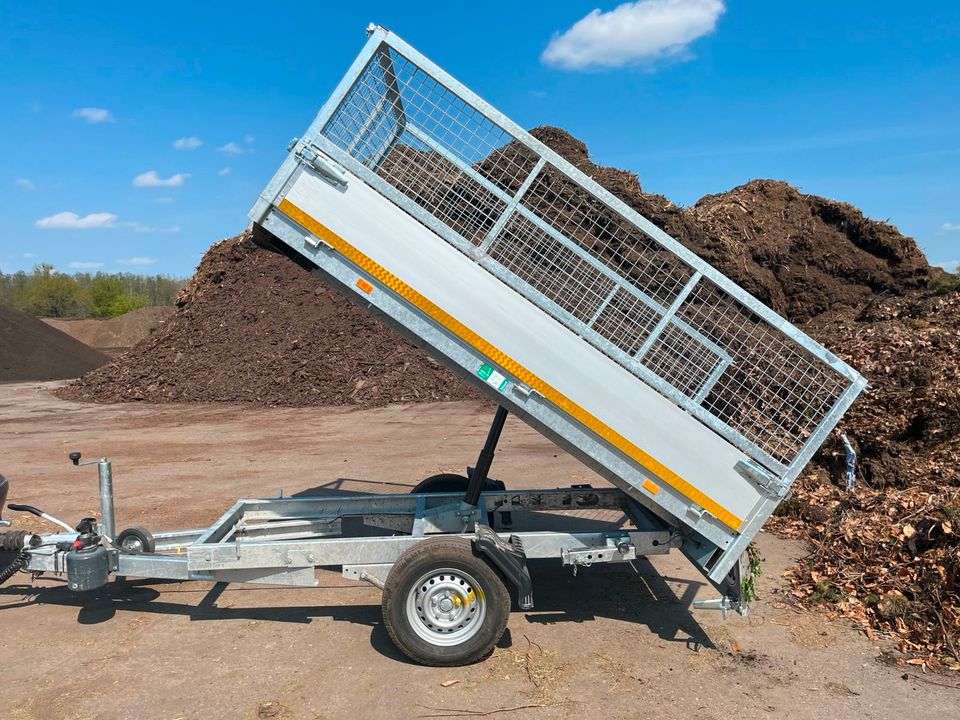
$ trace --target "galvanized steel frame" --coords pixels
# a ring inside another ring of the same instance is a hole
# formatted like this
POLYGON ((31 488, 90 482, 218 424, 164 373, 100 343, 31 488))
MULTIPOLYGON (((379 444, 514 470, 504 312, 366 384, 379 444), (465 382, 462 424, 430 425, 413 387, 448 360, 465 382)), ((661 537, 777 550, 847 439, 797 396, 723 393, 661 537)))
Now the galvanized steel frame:
MULTIPOLYGON (((368 42, 323 107, 300 142, 320 149, 510 286, 614 358, 675 403, 779 476, 785 488, 793 481, 867 383, 855 370, 803 333, 592 180, 393 33, 379 26, 370 26, 368 42), (668 309, 645 295, 519 203, 524 194, 547 163, 584 188, 689 266, 694 273, 684 290, 687 295, 699 279, 707 279, 755 315, 786 336, 850 383, 787 466, 700 405, 712 384, 718 380, 730 361, 728 354, 675 315, 681 301, 675 300, 668 309), (450 161, 507 206, 479 246, 473 245, 325 137, 321 132, 374 56, 385 57, 389 46, 436 81, 540 156, 517 192, 511 196, 451 155, 443 146, 402 118, 398 118, 398 132, 410 132, 450 161), (512 216, 522 216, 616 283, 612 292, 622 288, 660 314, 660 319, 641 349, 646 352, 665 328, 673 324, 715 353, 719 361, 691 398, 639 363, 644 353, 627 354, 579 320, 485 254, 512 216)), ((295 166, 282 167, 268 188, 276 187, 278 197, 283 183, 291 177, 295 166)), ((260 212, 267 213, 268 203, 260 202, 260 212)))
MULTIPOLYGON (((487 512, 617 510, 630 517, 628 497, 620 490, 605 488, 560 488, 552 490, 500 491, 482 494, 478 507, 463 507, 461 493, 422 495, 400 494, 239 500, 208 528, 155 533, 158 553, 118 553, 117 576, 224 582, 245 582, 309 586, 315 584, 313 571, 316 567, 376 565, 389 567, 408 548, 432 537, 422 520, 434 519, 435 525, 458 524, 460 529, 442 534, 474 539, 473 525, 481 523, 487 512), (345 536, 331 537, 309 531, 311 518, 337 520, 350 516, 364 517, 365 522, 382 517, 407 517, 413 533, 397 536, 355 537, 345 536), (305 537, 289 538, 290 522, 303 523, 305 537), (252 539, 242 534, 244 528, 256 527, 258 531, 252 539)), ((500 533, 506 541, 514 534, 522 540, 526 558, 562 559, 565 553, 601 548, 605 550, 621 541, 634 547, 636 555, 664 554, 681 543, 680 534, 669 527, 616 527, 612 522, 610 529, 591 531, 528 531, 500 533)), ((56 549, 57 543, 76 540, 75 532, 41 536, 43 545, 32 549, 26 571, 64 573, 63 552, 56 549)))

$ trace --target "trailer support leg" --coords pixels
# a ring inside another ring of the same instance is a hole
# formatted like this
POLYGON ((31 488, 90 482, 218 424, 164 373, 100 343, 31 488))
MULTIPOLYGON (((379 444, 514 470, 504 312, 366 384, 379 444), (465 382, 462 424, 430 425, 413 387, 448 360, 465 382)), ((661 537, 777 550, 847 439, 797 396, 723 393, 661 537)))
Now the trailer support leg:
POLYGON ((479 455, 476 466, 469 482, 464 498, 465 503, 472 506, 477 506, 490 468, 494 459, 496 448, 500 438, 508 412, 503 406, 499 406, 493 420, 485 443, 479 455))

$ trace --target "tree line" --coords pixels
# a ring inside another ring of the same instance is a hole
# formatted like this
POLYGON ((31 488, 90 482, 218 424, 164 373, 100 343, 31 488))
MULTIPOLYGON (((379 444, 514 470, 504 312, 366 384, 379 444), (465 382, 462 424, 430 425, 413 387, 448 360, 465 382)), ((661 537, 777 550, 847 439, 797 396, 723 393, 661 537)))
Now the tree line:
POLYGON ((84 273, 68 274, 57 271, 51 264, 39 264, 30 272, 21 271, 10 274, 0 273, 0 302, 35 316, 63 318, 109 318, 146 306, 171 306, 187 280, 163 275, 143 275, 132 273, 84 273))

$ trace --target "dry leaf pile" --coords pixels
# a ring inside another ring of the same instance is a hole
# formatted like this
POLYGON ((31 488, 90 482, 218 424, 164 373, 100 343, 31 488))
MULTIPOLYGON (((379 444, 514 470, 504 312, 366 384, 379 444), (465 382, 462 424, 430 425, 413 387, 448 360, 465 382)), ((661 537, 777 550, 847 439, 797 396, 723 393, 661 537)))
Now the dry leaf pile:
POLYGON ((900 662, 960 670, 960 384, 960 292, 938 295, 930 293, 874 300, 861 310, 819 317, 807 329, 871 379, 871 387, 844 418, 843 427, 862 455, 857 485, 851 493, 843 487, 843 449, 835 436, 811 466, 812 473, 795 484, 793 497, 782 505, 772 526, 780 532, 810 539, 814 553, 790 574, 793 595, 803 603, 825 606, 831 614, 852 619, 870 635, 881 633, 896 637, 900 662))

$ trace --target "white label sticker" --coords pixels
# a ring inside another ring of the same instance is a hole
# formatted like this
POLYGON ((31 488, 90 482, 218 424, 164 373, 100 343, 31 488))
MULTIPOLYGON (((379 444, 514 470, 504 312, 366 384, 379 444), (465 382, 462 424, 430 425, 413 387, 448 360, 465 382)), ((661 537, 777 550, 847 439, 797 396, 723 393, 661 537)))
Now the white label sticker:
POLYGON ((504 384, 506 377, 494 369, 486 380, 486 382, 494 388, 501 389, 504 384))

